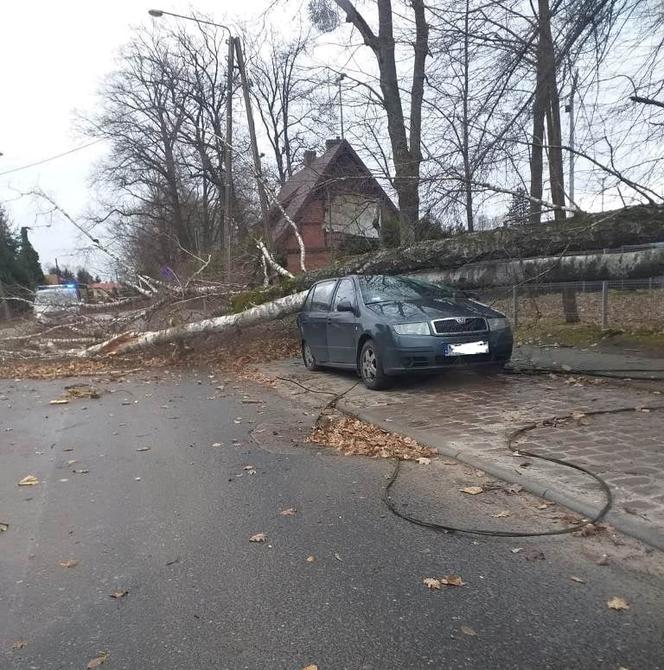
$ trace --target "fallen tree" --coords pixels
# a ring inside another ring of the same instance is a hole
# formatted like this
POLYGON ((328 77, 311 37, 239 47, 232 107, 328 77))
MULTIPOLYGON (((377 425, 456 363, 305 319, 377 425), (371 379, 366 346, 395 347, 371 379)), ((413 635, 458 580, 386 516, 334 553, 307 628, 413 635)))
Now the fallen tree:
POLYGON ((306 297, 307 291, 302 291, 237 313, 185 324, 155 331, 125 333, 76 353, 80 356, 87 357, 103 354, 123 354, 166 342, 181 341, 195 336, 222 332, 236 328, 245 327, 272 320, 279 319, 299 311, 306 297))
POLYGON ((342 260, 330 266, 297 276, 293 284, 295 288, 303 290, 319 279, 350 274, 405 274, 428 270, 451 270, 482 261, 523 259, 537 257, 551 257, 592 250, 615 249, 624 246, 664 241, 664 206, 636 206, 599 214, 580 214, 562 223, 553 222, 536 225, 522 225, 472 233, 464 233, 440 240, 429 240, 409 246, 382 250, 342 260))
MULTIPOLYGON (((319 279, 348 274, 411 274, 423 271, 443 270, 450 272, 471 264, 495 260, 520 262, 533 257, 548 257, 546 268, 570 265, 563 260, 574 252, 596 249, 614 249, 626 245, 647 244, 664 240, 664 206, 640 206, 597 215, 580 214, 563 224, 526 225, 458 235, 444 240, 427 241, 406 247, 385 250, 351 258, 314 272, 305 273, 285 280, 279 286, 251 293, 252 306, 239 312, 147 332, 127 332, 76 353, 85 357, 103 354, 123 354, 167 342, 180 342, 195 336, 216 333, 281 318, 299 311, 306 296, 306 290, 319 279)), ((649 255, 649 269, 657 269, 662 254, 649 255)))

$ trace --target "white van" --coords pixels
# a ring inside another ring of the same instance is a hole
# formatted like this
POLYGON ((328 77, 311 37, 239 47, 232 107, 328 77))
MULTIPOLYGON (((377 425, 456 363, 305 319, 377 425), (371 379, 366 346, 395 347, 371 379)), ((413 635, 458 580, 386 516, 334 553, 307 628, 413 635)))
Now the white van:
POLYGON ((37 319, 43 321, 63 316, 80 312, 82 302, 81 302, 77 286, 73 284, 66 285, 44 286, 38 288, 35 296, 34 305, 34 312, 37 319))

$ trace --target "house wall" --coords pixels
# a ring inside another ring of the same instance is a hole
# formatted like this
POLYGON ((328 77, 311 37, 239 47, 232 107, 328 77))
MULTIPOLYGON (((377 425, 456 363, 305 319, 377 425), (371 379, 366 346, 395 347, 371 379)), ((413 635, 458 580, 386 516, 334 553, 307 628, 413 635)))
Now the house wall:
MULTIPOLYGON (((299 222, 301 235, 303 239, 306 251, 306 265, 308 270, 317 269, 329 264, 330 256, 323 227, 325 212, 322 200, 313 200, 303 210, 299 222)), ((299 247, 295 237, 291 232, 286 241, 287 269, 293 273, 300 272, 299 247)))

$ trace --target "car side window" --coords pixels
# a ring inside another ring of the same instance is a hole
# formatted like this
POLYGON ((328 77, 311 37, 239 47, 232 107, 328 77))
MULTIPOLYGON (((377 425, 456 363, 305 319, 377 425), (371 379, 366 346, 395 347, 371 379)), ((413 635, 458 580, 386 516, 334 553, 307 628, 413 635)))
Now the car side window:
POLYGON ((334 281, 330 281, 326 282, 323 282, 315 286, 310 311, 329 311, 332 296, 336 282, 334 281))
POLYGON ((338 304, 343 300, 348 300, 354 307, 356 303, 355 296, 355 288, 352 279, 342 279, 339 283, 335 296, 332 310, 336 311, 338 304))

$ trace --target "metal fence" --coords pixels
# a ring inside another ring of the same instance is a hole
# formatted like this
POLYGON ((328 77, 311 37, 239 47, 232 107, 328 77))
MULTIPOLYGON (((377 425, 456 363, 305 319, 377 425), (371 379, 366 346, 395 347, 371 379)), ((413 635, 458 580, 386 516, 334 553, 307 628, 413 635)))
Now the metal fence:
POLYGON ((482 301, 492 305, 510 317, 514 327, 526 330, 537 326, 558 325, 574 323, 598 328, 602 330, 615 329, 633 332, 664 333, 664 277, 653 277, 644 279, 632 279, 605 281, 584 281, 553 283, 533 283, 484 289, 476 292, 482 301))

